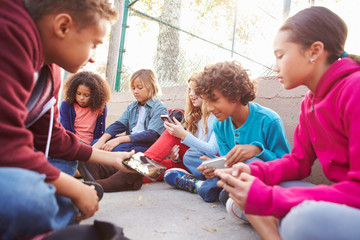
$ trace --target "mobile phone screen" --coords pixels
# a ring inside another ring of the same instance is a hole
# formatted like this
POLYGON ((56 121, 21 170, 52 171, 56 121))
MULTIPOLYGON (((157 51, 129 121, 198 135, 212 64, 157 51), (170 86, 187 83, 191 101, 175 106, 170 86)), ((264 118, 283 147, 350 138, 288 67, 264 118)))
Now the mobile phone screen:
POLYGON ((166 121, 170 123, 174 124, 173 120, 167 115, 162 115, 160 116, 163 121, 166 121))

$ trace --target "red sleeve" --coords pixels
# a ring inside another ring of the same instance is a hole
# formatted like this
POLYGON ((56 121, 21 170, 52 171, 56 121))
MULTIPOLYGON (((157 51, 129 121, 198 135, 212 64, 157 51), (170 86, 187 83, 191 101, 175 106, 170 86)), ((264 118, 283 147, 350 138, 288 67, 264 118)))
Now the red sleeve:
POLYGON ((0 86, 0 166, 5 167, 17 167, 32 170, 46 175, 48 179, 56 179, 59 175, 60 171, 50 164, 42 152, 34 152, 33 136, 30 130, 26 129, 24 125, 27 114, 26 104, 34 84, 34 73, 39 70, 43 62, 43 55, 40 36, 33 21, 24 9, 22 1, 3 1, 0 10, 0 86))

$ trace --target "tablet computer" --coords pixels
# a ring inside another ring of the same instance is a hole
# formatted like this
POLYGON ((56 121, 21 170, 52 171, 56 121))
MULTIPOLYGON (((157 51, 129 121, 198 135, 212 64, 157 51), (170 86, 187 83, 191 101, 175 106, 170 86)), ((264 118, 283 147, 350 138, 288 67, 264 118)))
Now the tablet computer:
POLYGON ((134 170, 152 181, 156 181, 160 176, 166 169, 166 167, 160 164, 154 160, 149 158, 142 153, 143 152, 138 152, 133 155, 130 159, 123 160, 123 164, 127 167, 134 170))

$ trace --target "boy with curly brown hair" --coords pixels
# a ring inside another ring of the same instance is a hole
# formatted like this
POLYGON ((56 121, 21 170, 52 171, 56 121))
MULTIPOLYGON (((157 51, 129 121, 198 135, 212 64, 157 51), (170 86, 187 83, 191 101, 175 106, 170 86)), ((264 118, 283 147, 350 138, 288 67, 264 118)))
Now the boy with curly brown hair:
MULTIPOLYGON (((290 152, 289 144, 286 137, 282 121, 278 114, 272 110, 251 101, 256 98, 254 82, 250 80, 246 70, 236 61, 228 62, 226 61, 207 66, 197 75, 196 80, 195 93, 201 96, 207 103, 208 111, 212 112, 216 118, 214 122, 214 129, 221 156, 226 156, 226 164, 228 168, 236 163, 241 162, 249 163, 256 160, 267 161, 274 160, 290 152)), ((221 189, 216 184, 218 178, 215 177, 213 168, 207 168, 201 165, 197 170, 202 171, 207 179, 198 190, 199 195, 206 201, 216 201, 221 189), (203 193, 202 189, 207 189, 203 193)), ((220 195, 220 201, 225 202, 220 195)))

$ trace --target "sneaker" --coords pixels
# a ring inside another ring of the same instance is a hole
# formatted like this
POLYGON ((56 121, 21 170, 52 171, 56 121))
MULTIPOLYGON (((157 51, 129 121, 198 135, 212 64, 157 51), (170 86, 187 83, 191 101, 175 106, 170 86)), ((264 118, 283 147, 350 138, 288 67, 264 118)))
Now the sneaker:
POLYGON ((164 175, 164 181, 170 185, 176 188, 188 191, 192 193, 196 193, 196 189, 195 185, 197 181, 197 179, 191 174, 185 170, 180 168, 174 168, 167 170, 164 175))
POLYGON ((95 181, 94 177, 92 175, 88 169, 87 168, 84 162, 79 161, 78 164, 78 171, 79 171, 81 175, 85 182, 86 181, 95 181))
POLYGON ((83 183, 90 186, 94 186, 97 193, 97 194, 99 201, 98 199, 99 203, 101 199, 102 199, 104 191, 102 186, 98 183, 93 181, 84 181, 83 183))
POLYGON ((229 198, 226 203, 226 209, 229 214, 234 218, 238 220, 243 223, 249 223, 249 222, 246 217, 242 210, 237 207, 234 203, 233 199, 229 198))
POLYGON ((226 205, 226 203, 229 198, 229 193, 223 189, 220 193, 219 196, 219 200, 225 207, 226 205))

